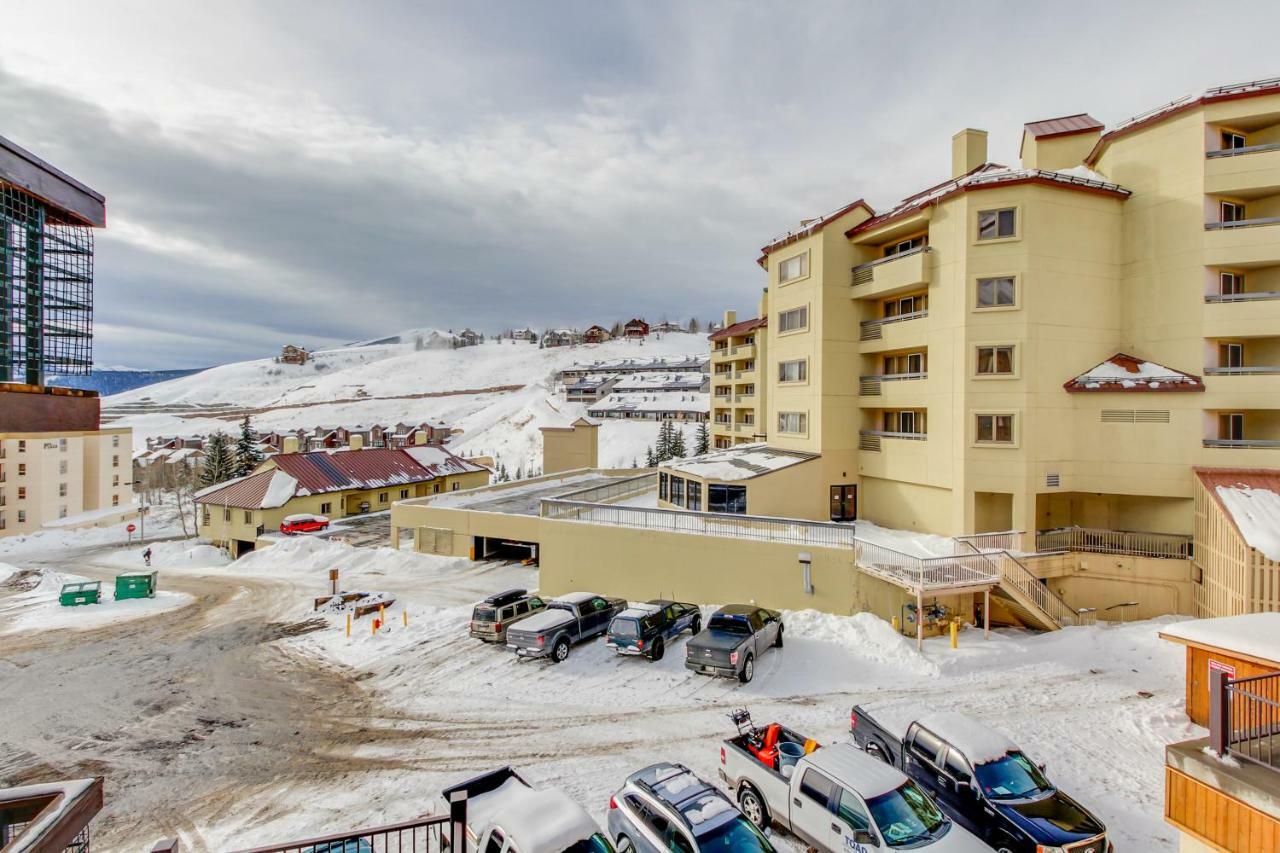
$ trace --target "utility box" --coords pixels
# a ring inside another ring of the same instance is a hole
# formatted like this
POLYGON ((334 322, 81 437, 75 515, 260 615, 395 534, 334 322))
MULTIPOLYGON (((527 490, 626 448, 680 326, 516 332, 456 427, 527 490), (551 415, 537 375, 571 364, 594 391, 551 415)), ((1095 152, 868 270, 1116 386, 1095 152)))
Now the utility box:
POLYGON ((59 601, 61 606, 74 606, 96 604, 100 602, 101 590, 101 581, 86 581, 64 584, 60 592, 59 601))
POLYGON ((115 580, 115 600, 146 598, 154 598, 156 594, 158 571, 148 572, 129 572, 118 575, 115 580))

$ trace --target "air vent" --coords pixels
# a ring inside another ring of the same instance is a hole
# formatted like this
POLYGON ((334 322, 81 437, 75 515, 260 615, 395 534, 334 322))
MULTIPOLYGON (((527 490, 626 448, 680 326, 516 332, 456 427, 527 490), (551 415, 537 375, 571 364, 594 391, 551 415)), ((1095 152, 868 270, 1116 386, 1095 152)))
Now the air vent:
POLYGON ((1135 414, 1133 410, 1109 410, 1103 409, 1101 413, 1100 419, 1102 423, 1133 423, 1135 420, 1135 414))
POLYGON ((1060 486, 1060 475, 1057 473, 1046 474, 1045 481, 1047 487, 1052 488, 1056 488, 1060 486))
POLYGON ((1136 423, 1170 423, 1170 410, 1136 410, 1134 414, 1136 423))

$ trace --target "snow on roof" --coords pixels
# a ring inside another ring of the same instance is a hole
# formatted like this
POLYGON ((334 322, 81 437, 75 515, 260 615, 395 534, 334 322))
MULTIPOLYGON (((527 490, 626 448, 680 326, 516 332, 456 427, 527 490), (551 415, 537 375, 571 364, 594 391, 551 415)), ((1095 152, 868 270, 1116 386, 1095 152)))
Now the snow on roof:
POLYGON ((1123 353, 1118 353, 1065 383, 1064 388, 1069 392, 1096 391, 1204 391, 1204 385, 1201 379, 1197 376, 1123 353))
POLYGON ((1222 504, 1247 544, 1263 554, 1269 560, 1280 563, 1280 494, 1270 489, 1252 487, 1242 484, 1235 486, 1217 486, 1215 491, 1222 504))
POLYGON ((572 592, 555 598, 557 600, 573 604, 580 604, 597 597, 597 594, 588 592, 572 592))
POLYGON ((1160 632, 1160 636, 1229 651, 1280 664, 1280 612, 1262 612, 1240 615, 1186 621, 1167 626, 1160 632))
POLYGON ((417 445, 404 448, 403 451, 408 454, 420 465, 436 477, 473 472, 483 472, 489 470, 480 465, 462 458, 439 446, 427 446, 417 445))
POLYGON ((616 392, 624 392, 634 390, 673 388, 696 391, 700 388, 706 378, 700 373, 679 372, 675 373, 638 373, 620 376, 614 387, 616 392))
POLYGON ((1018 750, 1017 745, 1000 733, 977 721, 957 712, 932 712, 918 719, 917 723, 959 750, 976 766, 1003 758, 1009 752, 1018 750))
POLYGON ((558 789, 533 789, 517 778, 511 778, 492 791, 474 796, 467 803, 469 825, 478 838, 490 825, 498 825, 522 850, 539 851, 561 851, 598 833, 599 829, 583 808, 558 789))
POLYGON ((816 458, 819 454, 773 448, 763 443, 741 445, 690 458, 673 460, 662 464, 662 468, 700 478, 723 481, 732 481, 748 479, 775 471, 816 458))
POLYGON ((864 799, 876 797, 900 787, 908 779, 901 771, 869 755, 848 742, 839 742, 818 749, 807 756, 809 762, 835 779, 851 787, 864 799))
POLYGON ((589 413, 617 411, 672 412, 686 412, 705 413, 710 411, 710 395, 702 392, 656 391, 648 393, 612 393, 589 405, 589 413))
POLYGON ((131 503, 118 506, 111 506, 88 511, 44 522, 41 526, 48 529, 67 528, 96 523, 109 518, 126 515, 136 510, 136 506, 131 503))

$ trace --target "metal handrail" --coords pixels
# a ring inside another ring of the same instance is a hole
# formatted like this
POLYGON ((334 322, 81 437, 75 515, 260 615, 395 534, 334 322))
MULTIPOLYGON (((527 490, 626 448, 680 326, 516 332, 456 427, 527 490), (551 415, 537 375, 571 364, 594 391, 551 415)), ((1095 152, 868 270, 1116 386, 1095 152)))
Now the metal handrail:
POLYGON ((1265 366, 1249 366, 1227 367, 1218 366, 1205 368, 1206 375, 1267 375, 1280 373, 1280 365, 1267 365, 1265 366))
POLYGON ((860 436, 875 436, 883 438, 893 438, 922 441, 927 440, 929 434, 925 433, 897 432, 878 430, 859 430, 860 436))
POLYGON ((1077 551, 1174 559, 1186 559, 1192 556, 1192 539, 1189 535, 1087 528, 1072 526, 1036 532, 1036 547, 1038 551, 1077 551))
POLYGON ((928 308, 923 310, 877 319, 861 321, 859 325, 863 328, 879 327, 879 326, 921 318, 927 316, 928 308))
POLYGON ((1206 158, 1212 159, 1237 156, 1261 152, 1280 150, 1280 143, 1267 143, 1262 144, 1237 148, 1231 148, 1215 150, 1206 152, 1206 158))
POLYGON ((558 497, 563 499, 583 501, 605 501, 622 497, 629 497, 657 489, 657 472, 651 470, 638 475, 562 494, 558 497))
POLYGON ((969 539, 956 539, 959 543, 988 558, 997 569, 1003 586, 1014 588, 1033 603, 1044 615, 1060 627, 1074 625, 1078 622, 1076 612, 1060 597, 1056 594, 1020 560, 1006 550, 992 551, 980 551, 969 539))
POLYGON ((1223 222, 1211 222, 1205 223, 1205 230, 1229 230, 1237 228, 1244 228, 1269 225, 1280 223, 1280 217, 1261 217, 1242 220, 1223 222))
POLYGON ((1280 299, 1280 291, 1256 291, 1231 294, 1206 294, 1203 300, 1207 303, 1243 302, 1280 299))
POLYGON ((1210 714, 1210 749, 1221 756, 1226 754, 1269 769, 1280 769, 1280 673, 1273 672, 1233 679, 1221 670, 1209 670, 1210 714))
POLYGON ((929 374, 925 371, 920 372, 914 372, 890 374, 876 374, 860 376, 860 381, 898 381, 905 380, 926 379, 929 374))
POLYGON ((854 274, 861 270, 873 269, 878 266, 907 257, 928 252, 933 248, 928 245, 923 245, 908 250, 859 264, 851 268, 854 274))
POLYGON ((1280 440, 1246 439, 1231 440, 1227 439, 1211 439, 1207 438, 1203 440, 1203 447, 1214 448, 1275 448, 1280 447, 1280 440))
POLYGON ((338 833, 302 840, 241 850, 236 853, 301 853, 305 850, 321 849, 339 851, 362 849, 382 853, 393 851, 421 851, 425 853, 437 853, 446 849, 451 821, 449 815, 436 815, 373 828, 344 833, 338 833))

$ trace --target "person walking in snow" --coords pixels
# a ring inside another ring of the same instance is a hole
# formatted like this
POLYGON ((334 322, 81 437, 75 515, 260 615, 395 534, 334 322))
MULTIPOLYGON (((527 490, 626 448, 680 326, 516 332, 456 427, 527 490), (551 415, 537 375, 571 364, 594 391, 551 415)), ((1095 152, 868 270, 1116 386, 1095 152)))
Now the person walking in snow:
POLYGON ((152 552, 150 546, 143 552, 142 556, 147 567, 150 567, 151 563, 152 552))

